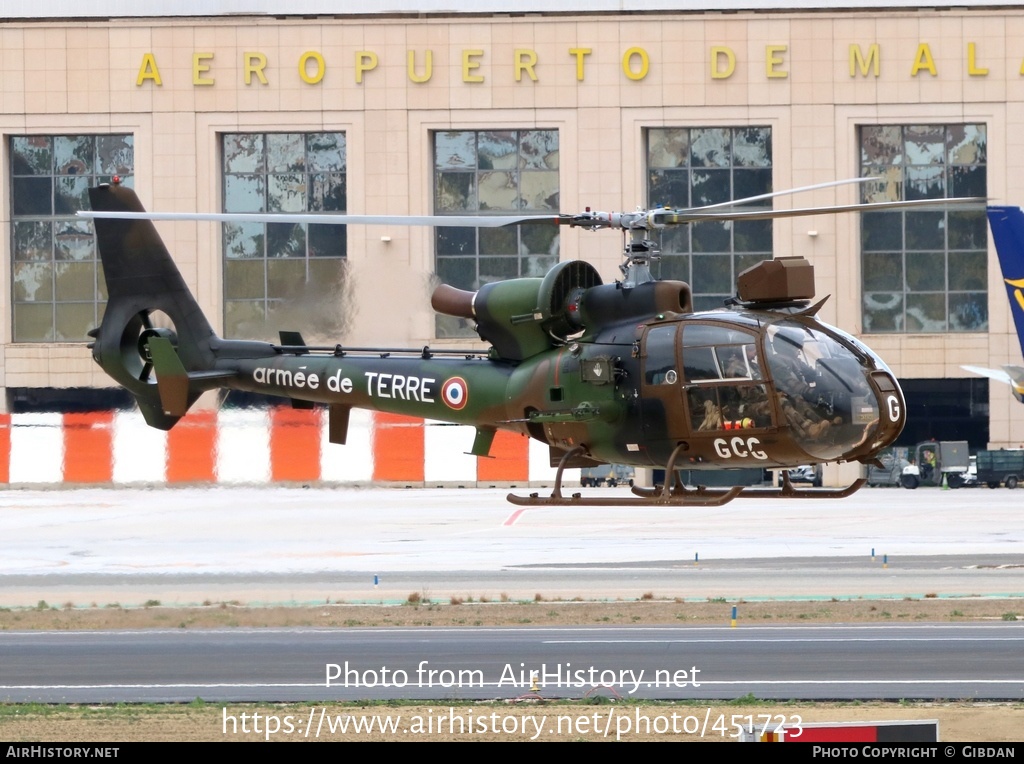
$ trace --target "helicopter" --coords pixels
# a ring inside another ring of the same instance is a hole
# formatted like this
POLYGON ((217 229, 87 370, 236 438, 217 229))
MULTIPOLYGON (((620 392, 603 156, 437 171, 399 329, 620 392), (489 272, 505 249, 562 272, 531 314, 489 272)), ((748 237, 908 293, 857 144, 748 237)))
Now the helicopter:
POLYGON ((624 232, 623 279, 605 284, 595 268, 583 260, 560 261, 542 277, 489 282, 473 292, 441 284, 430 298, 435 312, 474 321, 487 350, 369 348, 307 345, 299 331, 280 331, 280 343, 220 339, 204 316, 156 231, 153 219, 252 220, 252 215, 146 212, 136 194, 116 180, 89 190, 92 212, 78 213, 93 220, 109 298, 90 347, 94 360, 136 399, 147 424, 163 430, 171 429, 205 391, 224 388, 278 396, 301 408, 327 406, 329 441, 344 445, 352 407, 398 413, 476 427, 470 454, 487 457, 498 429, 514 431, 546 443, 556 475, 550 496, 508 494, 511 503, 528 506, 586 505, 719 506, 739 496, 839 498, 853 494, 865 481, 834 489, 796 489, 786 468, 835 461, 872 463, 879 451, 895 441, 905 424, 905 400, 895 377, 883 361, 856 338, 816 318, 827 298, 815 302, 813 267, 804 257, 778 257, 760 263, 738 275, 736 296, 717 310, 694 312, 689 284, 652 278, 650 264, 659 254, 652 231, 704 220, 748 219, 980 202, 976 199, 921 200, 787 210, 737 209, 740 205, 798 191, 867 180, 840 181, 697 208, 518 216, 479 216, 263 215, 260 220, 321 223, 492 226, 535 223, 624 232), (633 487, 632 497, 562 495, 563 470, 605 463, 665 469, 665 484, 652 488, 633 487), (677 471, 744 467, 783 469, 781 488, 685 486, 677 471), (173 327, 155 325, 161 312, 173 327))

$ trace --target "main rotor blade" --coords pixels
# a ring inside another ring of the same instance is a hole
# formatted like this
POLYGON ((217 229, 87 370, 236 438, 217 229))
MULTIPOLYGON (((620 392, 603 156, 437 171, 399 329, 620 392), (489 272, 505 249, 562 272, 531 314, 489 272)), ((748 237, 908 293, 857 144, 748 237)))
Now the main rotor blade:
POLYGON ((546 223, 558 225, 563 223, 563 216, 557 214, 539 215, 487 215, 483 216, 451 215, 400 216, 390 215, 361 215, 306 213, 199 213, 113 212, 79 211, 77 216, 90 219, 103 218, 136 220, 233 222, 246 223, 295 223, 341 225, 426 226, 437 226, 494 228, 525 223, 546 223))
POLYGON ((732 207, 788 195, 851 184, 856 184, 879 180, 873 177, 864 177, 862 178, 853 178, 816 184, 773 192, 694 208, 688 208, 689 211, 702 211, 732 207))
POLYGON ((777 210, 743 210, 734 208, 739 205, 799 192, 868 181, 875 178, 861 178, 819 184, 695 208, 638 210, 633 212, 609 213, 588 210, 575 215, 559 214, 533 215, 428 215, 415 216, 302 213, 227 213, 79 211, 78 216, 89 219, 104 218, 140 220, 197 221, 250 223, 294 223, 340 225, 422 226, 489 228, 536 223, 562 225, 592 229, 656 230, 668 226, 715 220, 750 220, 898 209, 942 210, 952 206, 984 208, 987 200, 981 197, 899 201, 777 210))
POLYGON ((668 225, 684 225, 702 221, 768 219, 829 214, 848 212, 868 212, 899 209, 933 210, 940 211, 952 206, 959 207, 974 207, 979 210, 983 210, 987 200, 981 197, 931 199, 867 203, 822 207, 774 210, 737 210, 726 212, 705 212, 697 210, 673 210, 655 211, 651 214, 653 227, 657 228, 668 225))

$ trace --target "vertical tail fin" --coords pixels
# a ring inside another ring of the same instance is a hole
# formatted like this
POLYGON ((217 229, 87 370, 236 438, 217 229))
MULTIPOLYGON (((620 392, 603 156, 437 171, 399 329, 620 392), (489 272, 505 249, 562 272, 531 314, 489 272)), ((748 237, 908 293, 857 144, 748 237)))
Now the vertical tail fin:
MULTIPOLYGON (((987 212, 990 226, 993 236, 1021 349, 1024 355, 1024 213, 1019 207, 989 206, 987 212)), ((1024 402, 1024 367, 1017 365, 1007 365, 1001 370, 964 366, 966 370, 1010 385, 1014 395, 1019 401, 1024 402)))
MULTIPOLYGON (((92 346, 94 359, 110 376, 135 396, 148 424, 159 429, 170 429, 184 412, 169 413, 162 405, 153 371, 153 360, 147 343, 154 337, 164 338, 174 345, 181 363, 188 372, 210 369, 214 362, 213 344, 216 336, 151 222, 143 220, 94 219, 97 245, 107 287, 108 300, 101 326, 91 334, 96 338, 92 346)), ((116 185, 104 185, 90 190, 91 206, 96 211, 119 212, 144 212, 143 207, 133 190, 116 185)), ((191 405, 202 391, 189 389, 186 405, 191 405)))
POLYGON ((1001 267, 1022 352, 1024 355, 1024 212, 1018 207, 993 206, 988 208, 988 217, 1001 267))

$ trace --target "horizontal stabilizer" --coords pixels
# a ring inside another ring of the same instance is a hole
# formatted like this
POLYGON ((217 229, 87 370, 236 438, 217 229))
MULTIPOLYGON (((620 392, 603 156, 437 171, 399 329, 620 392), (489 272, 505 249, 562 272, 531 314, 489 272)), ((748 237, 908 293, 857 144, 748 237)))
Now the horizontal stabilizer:
POLYGON ((308 354, 308 350, 305 342, 300 332, 295 331, 281 330, 279 333, 281 345, 293 349, 299 349, 292 351, 300 354, 308 354))
POLYGON ((163 413, 169 416, 178 417, 184 416, 190 406, 204 390, 219 386, 219 381, 236 377, 236 372, 209 371, 187 372, 170 340, 162 337, 153 337, 148 340, 147 346, 157 378, 157 385, 163 413))
POLYGON ((983 367, 965 365, 960 367, 969 372, 992 379, 1011 386, 1015 397, 1024 403, 1024 367, 1012 365, 1006 365, 999 369, 994 369, 983 367))
POLYGON ((152 337, 147 344, 156 374, 161 404, 165 414, 178 417, 184 416, 189 407, 188 394, 188 375, 177 354, 170 340, 162 337, 152 337))
POLYGON ((973 374, 990 378, 1008 385, 1013 385, 1013 381, 1009 374, 1003 370, 967 365, 963 365, 961 368, 973 374))

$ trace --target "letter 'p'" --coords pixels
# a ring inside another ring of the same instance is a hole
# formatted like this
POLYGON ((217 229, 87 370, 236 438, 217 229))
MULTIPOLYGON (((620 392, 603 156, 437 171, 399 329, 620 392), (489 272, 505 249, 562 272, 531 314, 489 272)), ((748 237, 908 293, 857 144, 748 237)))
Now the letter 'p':
POLYGON ((330 663, 325 665, 325 686, 330 688, 332 679, 338 679, 342 674, 342 667, 338 664, 330 663))

